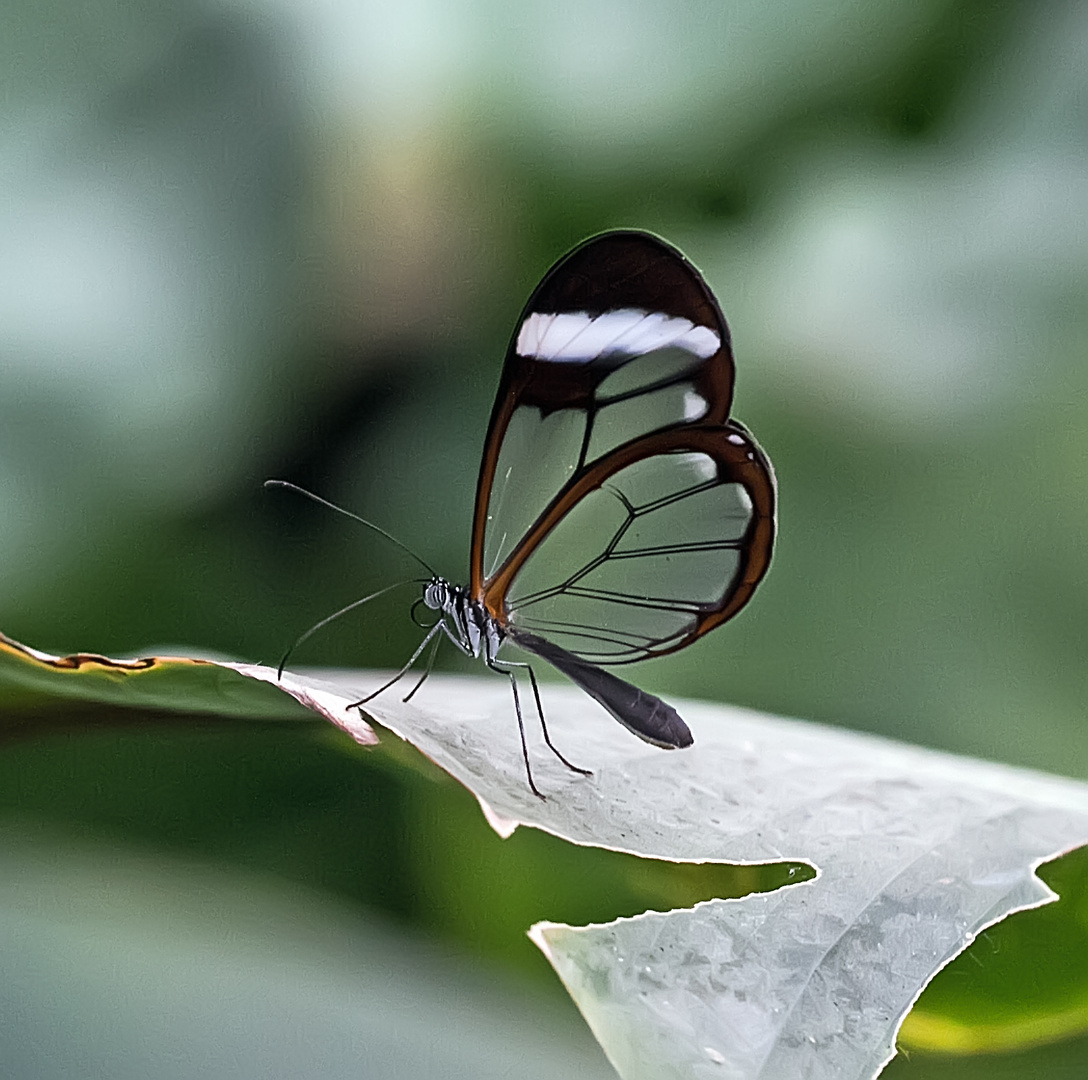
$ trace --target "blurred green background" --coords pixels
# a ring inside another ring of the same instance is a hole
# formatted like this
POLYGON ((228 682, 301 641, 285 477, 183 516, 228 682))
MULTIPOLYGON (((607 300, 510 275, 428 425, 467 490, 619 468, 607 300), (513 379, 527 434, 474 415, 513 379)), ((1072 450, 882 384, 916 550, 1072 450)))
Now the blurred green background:
MULTIPOLYGON (((314 489, 384 525, 454 580, 464 580, 476 468, 502 356, 521 304, 552 261, 587 234, 617 225, 652 229, 679 245, 704 271, 731 323, 738 365, 736 412, 774 460, 780 484, 780 538, 772 571, 747 611, 696 646, 631 673, 655 692, 724 700, 1085 778, 1084 701, 1088 683, 1088 423, 1088 8, 1010 0, 692 0, 688 3, 284 0, 52 0, 4 7, 0 68, 0 628, 40 649, 128 654, 170 644, 274 663, 301 629, 358 596, 416 572, 400 553, 354 525, 260 482, 275 475, 314 489)), ((0 764, 3 820, 56 835, 264 870, 323 888, 553 987, 549 971, 520 936, 534 918, 608 918, 644 903, 627 869, 571 869, 547 838, 493 839, 466 795, 380 754, 366 757, 325 736, 248 731, 44 738, 7 748, 0 764)), ((332 626, 295 658, 301 665, 398 666, 419 638, 401 594, 332 626)), ((916 1057, 902 1075, 930 1075, 916 1057)))

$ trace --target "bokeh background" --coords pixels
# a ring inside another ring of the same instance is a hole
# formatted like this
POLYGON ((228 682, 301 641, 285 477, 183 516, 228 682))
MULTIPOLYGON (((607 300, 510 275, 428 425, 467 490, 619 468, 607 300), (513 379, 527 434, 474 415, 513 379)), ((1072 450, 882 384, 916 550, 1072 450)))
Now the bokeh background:
MULTIPOLYGON (((780 539, 771 573, 747 611, 698 645, 632 673, 655 692, 718 699, 1085 778, 1088 625, 1088 7, 1026 0, 692 0, 688 2, 351 0, 48 0, 4 7, 0 65, 0 628, 39 648, 124 655, 170 645, 274 663, 301 629, 353 599, 415 572, 401 553, 353 524, 261 482, 275 475, 314 489, 385 526, 456 581, 465 579, 472 490, 501 358, 523 300, 552 261, 587 234, 617 225, 652 229, 679 245, 705 272, 732 326, 738 369, 735 410, 774 460, 780 484, 780 539)), ((610 918, 641 903, 636 871, 576 861, 543 838, 493 839, 467 797, 399 758, 350 752, 330 734, 188 731, 71 734, 7 747, 0 765, 2 822, 49 850, 70 842, 198 860, 329 890, 353 910, 464 951, 459 963, 531 982, 562 1011, 550 972, 520 935, 535 918, 610 918)), ((396 667, 419 639, 401 594, 330 626, 297 656, 299 664, 396 667)), ((464 669, 450 649, 438 666, 464 669)), ((916 1059, 902 1075, 930 1075, 916 1059)))

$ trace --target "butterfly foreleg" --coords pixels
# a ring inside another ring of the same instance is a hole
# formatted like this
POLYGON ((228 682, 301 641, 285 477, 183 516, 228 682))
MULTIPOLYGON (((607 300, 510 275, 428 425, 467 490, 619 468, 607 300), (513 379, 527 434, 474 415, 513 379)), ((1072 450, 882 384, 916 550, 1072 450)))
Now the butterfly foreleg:
POLYGON ((411 699, 424 683, 432 671, 436 657, 439 645, 442 640, 440 636, 436 636, 433 644, 423 673, 414 686, 402 700, 406 703, 411 699))
POLYGON ((350 704, 347 708, 357 708, 368 702, 400 680, 411 668, 427 646, 435 637, 440 630, 445 630, 449 637, 450 633, 443 620, 439 620, 428 632, 407 662, 393 677, 380 687, 357 701, 350 704))

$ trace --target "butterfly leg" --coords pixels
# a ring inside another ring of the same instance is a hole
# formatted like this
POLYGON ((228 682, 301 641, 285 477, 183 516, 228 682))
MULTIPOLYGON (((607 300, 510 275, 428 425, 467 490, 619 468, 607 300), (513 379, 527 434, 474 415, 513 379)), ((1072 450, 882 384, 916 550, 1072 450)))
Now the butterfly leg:
POLYGON ((441 639, 441 637, 436 637, 430 653, 428 659, 425 669, 423 673, 415 685, 403 699, 404 702, 408 702, 420 688, 432 671, 441 639))
MULTIPOLYGON (((519 668, 527 671, 533 691, 537 712, 545 742, 559 760, 572 771, 587 776, 592 775, 592 771, 578 767, 569 761, 556 747, 552 741, 546 723, 537 680, 530 664, 506 660, 499 661, 488 656, 488 666, 493 670, 507 675, 511 681, 520 725, 521 717, 519 698, 515 673, 512 669, 519 668)), ((522 738, 524 750, 524 732, 522 728, 522 738)))
MULTIPOLYGON (((498 666, 485 646, 484 656, 488 667, 495 671, 506 675, 510 678, 528 784, 534 795, 543 800, 547 798, 536 787, 532 774, 525 735, 524 724, 516 678, 514 672, 503 667, 498 666)), ((411 665, 438 630, 442 630, 453 644, 468 656, 474 655, 471 647, 448 627, 444 620, 440 620, 428 634, 401 674, 411 665)), ((423 676, 404 700, 406 701, 416 692, 431 670, 437 650, 437 640, 423 676)), ((534 676, 530 670, 539 712, 540 701, 534 676)), ((510 666, 529 667, 524 664, 503 661, 510 666)), ((541 712, 541 720, 543 726, 543 717, 541 712)), ((545 727, 545 739, 547 734, 545 727)))
MULTIPOLYGON (((532 793, 542 800, 547 800, 536 786, 532 774, 525 734, 524 723, 515 673, 507 667, 501 666, 489 655, 485 653, 485 659, 488 667, 495 672, 506 675, 510 680, 513 693, 515 708, 528 783, 532 793)), ((526 665, 515 665, 505 661, 501 663, 511 666, 528 666, 526 665)))
POLYGON ((445 629, 449 636, 449 632, 445 625, 444 620, 440 620, 429 631, 408 661, 395 676, 380 687, 357 701, 350 704, 347 708, 356 708, 368 702, 400 680, 411 668, 427 646, 441 629, 445 629))
POLYGON ((507 661, 502 661, 513 666, 524 667, 528 672, 536 703, 539 718, 545 742, 555 755, 571 770, 590 777, 593 771, 578 767, 570 762, 552 743, 545 720, 536 677, 531 665, 507 661))

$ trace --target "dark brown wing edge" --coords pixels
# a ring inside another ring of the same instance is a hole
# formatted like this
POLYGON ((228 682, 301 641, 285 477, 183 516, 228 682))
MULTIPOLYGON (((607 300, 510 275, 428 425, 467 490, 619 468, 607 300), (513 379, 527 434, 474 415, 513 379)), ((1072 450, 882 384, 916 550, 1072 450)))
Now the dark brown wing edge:
POLYGON ((536 635, 510 628, 510 637, 518 646, 542 658, 573 681, 598 702, 621 724, 644 741, 665 749, 682 748, 692 745, 693 737, 688 727, 673 707, 654 695, 640 689, 607 671, 536 635))

